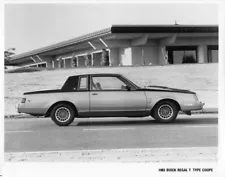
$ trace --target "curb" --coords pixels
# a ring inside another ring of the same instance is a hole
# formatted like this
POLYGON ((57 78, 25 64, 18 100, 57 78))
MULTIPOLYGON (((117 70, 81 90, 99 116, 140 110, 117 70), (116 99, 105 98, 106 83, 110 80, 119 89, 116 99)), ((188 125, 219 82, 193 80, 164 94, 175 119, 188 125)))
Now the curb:
MULTIPOLYGON (((192 114, 218 114, 218 108, 206 108, 204 109, 203 109, 199 111, 191 111, 192 114)), ((179 114, 185 114, 183 112, 179 112, 179 114)))
POLYGON ((4 154, 5 161, 10 162, 19 162, 23 161, 28 162, 61 162, 66 161, 66 162, 70 161, 75 162, 140 162, 182 162, 216 162, 218 157, 218 147, 202 147, 178 148, 174 147, 172 148, 148 148, 126 149, 108 149, 86 150, 82 150, 60 151, 50 151, 28 152, 10 152, 4 154))
POLYGON ((5 115, 4 117, 5 119, 12 118, 41 118, 41 116, 34 116, 27 114, 13 114, 11 115, 5 115))
MULTIPOLYGON (((28 114, 13 114, 11 115, 5 115, 4 117, 5 119, 12 118, 43 118, 43 116, 32 116, 28 114)), ((218 108, 208 108, 198 111, 192 111, 192 114, 218 114, 218 108)), ((179 112, 179 114, 184 114, 183 112, 179 112)))

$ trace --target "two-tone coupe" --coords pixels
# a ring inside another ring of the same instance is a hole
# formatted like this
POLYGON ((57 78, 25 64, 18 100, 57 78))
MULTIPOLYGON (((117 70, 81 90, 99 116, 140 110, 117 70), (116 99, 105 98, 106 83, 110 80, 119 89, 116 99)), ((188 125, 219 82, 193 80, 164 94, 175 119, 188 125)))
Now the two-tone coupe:
POLYGON ((191 110, 199 110, 203 108, 204 103, 200 102, 195 92, 190 91, 159 86, 154 86, 142 87, 130 81, 130 80, 119 74, 87 74, 83 75, 70 76, 60 90, 47 90, 24 93, 24 97, 17 107, 19 113, 25 113, 38 116, 50 116, 54 123, 60 126, 68 126, 73 122, 75 118, 104 117, 139 117, 152 116, 157 122, 166 123, 173 122, 177 117, 178 112, 182 111, 186 114, 191 115, 191 110))

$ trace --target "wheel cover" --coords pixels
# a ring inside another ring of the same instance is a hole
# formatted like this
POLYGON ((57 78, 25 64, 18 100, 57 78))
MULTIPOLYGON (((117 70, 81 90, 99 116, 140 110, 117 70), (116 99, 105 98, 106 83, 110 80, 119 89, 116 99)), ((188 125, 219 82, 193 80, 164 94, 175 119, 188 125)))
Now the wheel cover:
POLYGON ((70 119, 71 114, 69 109, 65 107, 62 107, 58 108, 55 112, 55 116, 56 120, 60 122, 64 122, 68 121, 69 117, 70 119))
POLYGON ((158 110, 158 114, 160 118, 165 120, 170 119, 173 115, 173 109, 170 105, 166 104, 164 104, 160 106, 158 110))

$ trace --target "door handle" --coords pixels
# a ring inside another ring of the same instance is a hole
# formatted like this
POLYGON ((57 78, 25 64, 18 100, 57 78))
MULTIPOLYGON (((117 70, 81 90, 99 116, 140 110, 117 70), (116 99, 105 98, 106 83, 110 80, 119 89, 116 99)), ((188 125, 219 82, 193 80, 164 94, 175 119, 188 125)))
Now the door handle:
POLYGON ((99 95, 96 93, 92 93, 92 95, 99 95))

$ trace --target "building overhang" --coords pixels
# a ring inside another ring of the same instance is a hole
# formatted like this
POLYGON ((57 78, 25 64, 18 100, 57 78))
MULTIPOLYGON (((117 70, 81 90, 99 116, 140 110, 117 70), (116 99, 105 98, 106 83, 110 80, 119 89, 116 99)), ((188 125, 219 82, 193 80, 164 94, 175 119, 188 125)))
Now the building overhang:
POLYGON ((111 28, 106 28, 108 29, 105 29, 91 33, 72 39, 58 43, 52 45, 37 49, 24 53, 16 55, 12 57, 12 61, 17 59, 22 58, 33 55, 35 55, 43 53, 54 50, 68 46, 75 44, 76 44, 92 39, 97 38, 103 36, 104 36, 111 33, 111 28))
POLYGON ((218 33, 218 26, 214 25, 113 25, 111 28, 111 33, 218 33))
POLYGON ((98 50, 101 48, 109 48, 118 46, 119 47, 124 47, 130 45, 132 46, 143 45, 147 42, 148 39, 157 40, 163 40, 161 39, 170 40, 175 34, 177 38, 178 37, 191 37, 218 36, 218 26, 214 25, 113 25, 112 27, 95 32, 72 39, 55 44, 34 50, 28 52, 13 56, 11 61, 14 65, 14 63, 19 63, 19 61, 30 60, 30 57, 40 55, 38 56, 45 55, 60 55, 58 54, 74 51, 90 49, 94 50, 98 50))

